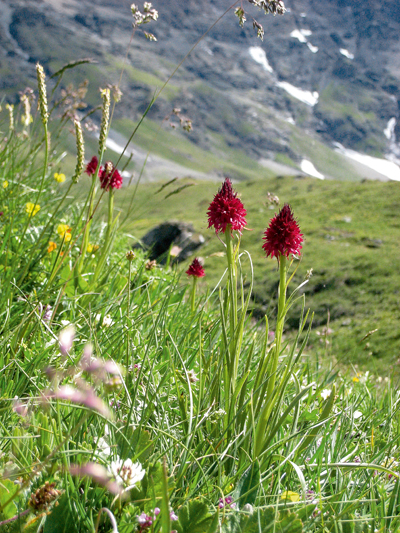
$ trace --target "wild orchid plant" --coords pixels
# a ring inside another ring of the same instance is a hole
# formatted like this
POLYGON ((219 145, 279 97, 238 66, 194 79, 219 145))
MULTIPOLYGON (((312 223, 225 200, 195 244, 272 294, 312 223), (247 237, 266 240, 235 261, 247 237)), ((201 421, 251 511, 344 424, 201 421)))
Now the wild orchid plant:
POLYGON ((208 209, 208 228, 213 227, 217 235, 221 233, 225 235, 225 243, 228 268, 228 282, 225 300, 221 303, 223 311, 221 318, 223 320, 224 334, 223 354, 224 364, 225 402, 228 414, 233 407, 231 400, 235 396, 236 390, 241 343, 248 302, 242 306, 239 318, 238 299, 238 261, 240 238, 243 229, 246 225, 246 211, 241 201, 232 187, 230 179, 226 178, 221 188, 215 196, 208 209), (229 328, 229 338, 226 332, 229 328))
POLYGON ((198 258, 195 258, 191 264, 186 272, 187 275, 193 279, 190 298, 191 306, 191 310, 193 314, 195 310, 195 303, 196 287, 198 279, 205 276, 205 271, 198 258))
MULTIPOLYGON (((248 353, 246 361, 241 358, 244 325, 248 319, 248 308, 252 282, 245 299, 241 271, 240 236, 246 225, 246 210, 227 177, 221 188, 215 196, 207 212, 209 227, 214 227, 216 234, 224 234, 228 277, 225 293, 220 298, 222 337, 221 361, 215 365, 222 377, 210 381, 216 384, 223 383, 223 395, 219 386, 214 387, 213 401, 223 403, 225 407, 224 432, 228 441, 235 435, 244 434, 241 451, 252 456, 253 461, 263 461, 263 455, 270 445, 290 411, 298 407, 301 399, 309 390, 311 385, 299 390, 284 412, 283 408, 286 389, 290 380, 294 379, 296 365, 306 344, 308 333, 297 352, 297 344, 307 321, 308 313, 304 316, 304 304, 296 340, 290 349, 283 342, 283 336, 286 314, 298 297, 298 292, 306 280, 287 297, 288 286, 296 270, 287 278, 294 259, 298 260, 304 238, 290 206, 286 204, 271 221, 264 234, 263 248, 267 257, 276 258, 279 268, 278 308, 274 342, 268 346, 269 328, 267 316, 264 342, 256 371, 252 374, 251 367, 252 349, 248 353), (285 357, 285 364, 278 365, 284 351, 290 351, 285 357)), ((321 421, 328 417, 333 404, 333 395, 327 402, 321 421)), ((311 432, 306 439, 313 438, 311 432)))

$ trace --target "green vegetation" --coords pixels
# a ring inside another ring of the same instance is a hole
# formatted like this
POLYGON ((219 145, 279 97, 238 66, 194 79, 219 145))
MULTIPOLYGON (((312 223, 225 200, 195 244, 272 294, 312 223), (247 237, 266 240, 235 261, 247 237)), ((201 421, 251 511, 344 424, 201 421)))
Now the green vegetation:
POLYGON ((376 97, 373 92, 358 86, 338 84, 332 82, 321 92, 317 108, 317 113, 321 116, 328 120, 335 132, 338 139, 349 139, 356 140, 355 146, 357 150, 368 153, 377 157, 382 157, 385 152, 385 143, 382 136, 378 118, 371 108, 377 108, 371 105, 376 97), (368 136, 360 135, 359 131, 368 131, 368 136))
MULTIPOLYGON (((396 533, 400 527, 399 391, 396 387, 399 344, 399 220, 399 183, 318 181, 304 178, 273 177, 242 153, 228 148, 220 135, 212 137, 223 157, 208 155, 177 133, 161 131, 153 121, 145 120, 132 141, 188 168, 231 174, 241 198, 233 196, 229 179, 210 208, 219 183, 188 179, 123 188, 119 170, 103 160, 109 127, 110 93, 106 88, 92 105, 101 105, 102 113, 98 144, 90 137, 84 157, 80 122, 73 123, 76 147, 71 140, 71 122, 57 91, 47 99, 43 68, 37 64, 39 112, 29 92, 22 96, 20 106, 3 108, 0 123, 0 528, 7 533, 284 533, 396 533), (184 272, 188 265, 156 264, 131 246, 151 226, 171 218, 189 221, 208 237, 204 250, 206 278, 197 262, 189 272, 200 277, 191 281, 184 272), (267 204, 268 191, 291 205, 300 227, 285 206, 284 226, 271 219, 277 209, 267 204), (277 257, 267 259, 261 248, 264 229, 276 227, 267 244, 277 257), (305 235, 301 257, 293 257, 302 241, 299 231, 305 235), (207 209, 216 232, 207 228, 207 209)), ((318 143, 310 146, 294 134, 292 139, 316 158, 329 158, 332 171, 341 164, 318 143)), ((128 138, 136 125, 125 118, 113 124, 128 138)))
MULTIPOLYGON (((319 331, 330 322, 331 329, 329 355, 342 364, 351 363, 384 375, 390 370, 396 369, 400 351, 400 339, 397 326, 400 316, 398 301, 400 276, 395 266, 400 260, 400 224, 398 220, 398 210, 400 206, 400 188, 398 183, 365 181, 361 183, 322 181, 310 178, 266 178, 243 183, 240 188, 242 200, 247 210, 250 231, 245 231, 242 238, 242 247, 251 253, 255 271, 254 306, 257 317, 265 311, 274 313, 276 302, 276 266, 265 260, 261 247, 261 233, 274 213, 266 203, 268 191, 279 196, 281 203, 290 202, 305 236, 303 255, 296 278, 299 283, 309 269, 313 267, 313 275, 305 290, 308 305, 315 314, 314 327, 319 331), (362 343, 363 336, 375 329, 379 330, 362 343)), ((192 222, 197 230, 207 237, 206 245, 199 253, 204 256, 207 275, 205 286, 212 287, 218 281, 224 258, 212 256, 220 249, 220 245, 207 228, 206 210, 217 185, 211 182, 198 182, 184 179, 157 195, 152 184, 144 184, 139 188, 135 201, 135 207, 126 226, 126 231, 140 238, 148 229, 165 220, 176 219, 192 222), (165 194, 186 183, 196 183, 195 187, 188 188, 164 200, 165 194)), ((123 212, 131 202, 128 194, 116 202, 123 212)), ((313 348, 321 343, 315 331, 311 338, 313 348)), ((289 323, 293 329, 297 327, 297 309, 289 323)))

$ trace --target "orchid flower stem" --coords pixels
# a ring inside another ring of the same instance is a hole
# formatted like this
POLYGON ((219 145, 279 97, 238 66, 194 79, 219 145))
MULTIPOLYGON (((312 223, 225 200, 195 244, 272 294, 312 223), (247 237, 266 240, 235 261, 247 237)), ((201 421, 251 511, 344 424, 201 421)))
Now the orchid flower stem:
POLYGON ((92 183, 89 195, 90 200, 89 201, 88 213, 86 222, 82 244, 81 255, 80 260, 78 266, 78 271, 81 272, 87 249, 89 242, 90 227, 91 227, 93 212, 94 205, 94 201, 96 194, 97 190, 96 185, 98 171, 93 176, 92 183))
POLYGON ((257 426, 256 430, 254 452, 254 457, 258 457, 262 451, 266 437, 265 433, 270 415, 275 406, 275 401, 274 394, 279 356, 281 348, 285 316, 287 284, 287 259, 285 255, 280 254, 279 261, 279 267, 280 275, 277 323, 276 330, 275 345, 270 352, 272 357, 268 372, 269 376, 268 385, 263 406, 257 426))
POLYGON ((132 265, 132 261, 129 260, 129 271, 128 275, 127 296, 127 309, 126 314, 127 328, 127 332, 126 355, 126 370, 128 373, 129 363, 129 358, 130 336, 130 297, 131 287, 132 265))
POLYGON ((278 312, 276 334, 276 350, 279 355, 282 340, 284 323, 285 314, 286 298, 287 284, 286 280, 287 276, 287 259, 285 255, 280 255, 279 265, 280 275, 279 293, 278 308, 278 312))
POLYGON ((87 217, 82 244, 81 254, 80 259, 78 265, 78 272, 80 273, 82 269, 89 242, 90 227, 91 227, 94 210, 94 201, 96 196, 97 190, 96 184, 98 181, 99 174, 102 161, 104 154, 104 147, 99 153, 98 164, 95 172, 92 178, 92 182, 91 187, 89 194, 89 204, 87 217))
POLYGON ((110 187, 109 191, 108 206, 108 220, 106 234, 104 245, 105 250, 108 246, 110 236, 113 223, 114 198, 114 189, 110 187))
POLYGON ((106 233, 102 249, 102 252, 99 258, 97 266, 95 272, 94 280, 97 281, 107 257, 110 251, 110 242, 112 233, 113 223, 114 197, 114 189, 110 187, 108 191, 108 217, 106 233))
POLYGON ((225 232, 226 246, 226 252, 228 264, 228 282, 230 306, 230 339, 229 343, 230 363, 229 373, 231 378, 231 383, 234 389, 237 376, 236 349, 235 335, 237 326, 237 272, 233 242, 233 237, 230 225, 228 225, 225 232))
POLYGON ((195 303, 196 287, 198 278, 195 276, 193 276, 193 281, 192 285, 190 298, 191 306, 191 311, 193 315, 195 311, 195 303))

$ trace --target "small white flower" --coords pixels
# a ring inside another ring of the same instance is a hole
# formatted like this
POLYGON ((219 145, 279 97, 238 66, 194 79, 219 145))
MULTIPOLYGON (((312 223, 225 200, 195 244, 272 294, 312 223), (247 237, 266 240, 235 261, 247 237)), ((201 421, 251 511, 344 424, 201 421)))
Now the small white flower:
POLYGON ((104 438, 100 437, 97 443, 96 452, 97 455, 102 457, 106 459, 106 458, 110 457, 111 453, 111 448, 104 438))
POLYGON ((321 394, 322 399, 325 400, 329 397, 330 397, 331 393, 331 390, 329 389, 323 389, 320 394, 321 394))
POLYGON ((138 462, 134 464, 131 459, 126 459, 124 462, 120 457, 116 460, 111 462, 109 469, 110 473, 115 477, 116 481, 124 486, 125 490, 129 490, 135 486, 138 482, 142 480, 145 474, 145 470, 141 467, 143 466, 138 462))
POLYGON ((72 347, 75 335, 75 328, 73 325, 69 325, 71 326, 68 326, 59 333, 59 348, 63 356, 69 355, 68 354, 72 347))
MULTIPOLYGON (((109 327, 113 325, 114 323, 114 322, 109 315, 105 315, 103 319, 102 324, 103 327, 109 327)), ((101 318, 101 314, 97 314, 95 318, 96 323, 100 322, 101 318)))
POLYGON ((199 381, 199 379, 196 374, 193 370, 189 370, 187 374, 188 374, 189 381, 192 383, 199 381))

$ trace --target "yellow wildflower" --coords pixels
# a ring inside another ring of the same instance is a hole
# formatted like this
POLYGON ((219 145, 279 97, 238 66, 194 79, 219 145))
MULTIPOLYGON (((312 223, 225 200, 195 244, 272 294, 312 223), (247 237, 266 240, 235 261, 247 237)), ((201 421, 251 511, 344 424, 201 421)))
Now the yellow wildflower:
POLYGON ((95 253, 99 248, 99 246, 95 244, 89 243, 88 242, 87 248, 87 252, 90 253, 95 253))
POLYGON ((57 244, 55 242, 51 241, 50 240, 49 245, 47 251, 49 254, 57 248, 57 244))
POLYGON ((40 205, 36 204, 36 205, 31 202, 28 202, 26 205, 26 213, 27 213, 33 217, 34 216, 35 216, 40 209, 40 205))
POLYGON ((71 228, 66 224, 60 224, 57 229, 57 232, 62 240, 63 238, 65 242, 69 242, 71 239, 71 228))
POLYGON ((300 500, 300 496, 298 493, 291 491, 285 491, 280 495, 280 499, 283 500, 288 500, 292 502, 297 502, 300 500))
POLYGON ((6 189, 7 188, 9 183, 8 182, 6 179, 4 182, 3 180, 3 188, 6 189))
POLYGON ((54 173, 54 178, 58 183, 62 183, 64 182, 66 178, 65 174, 61 173, 54 173))

